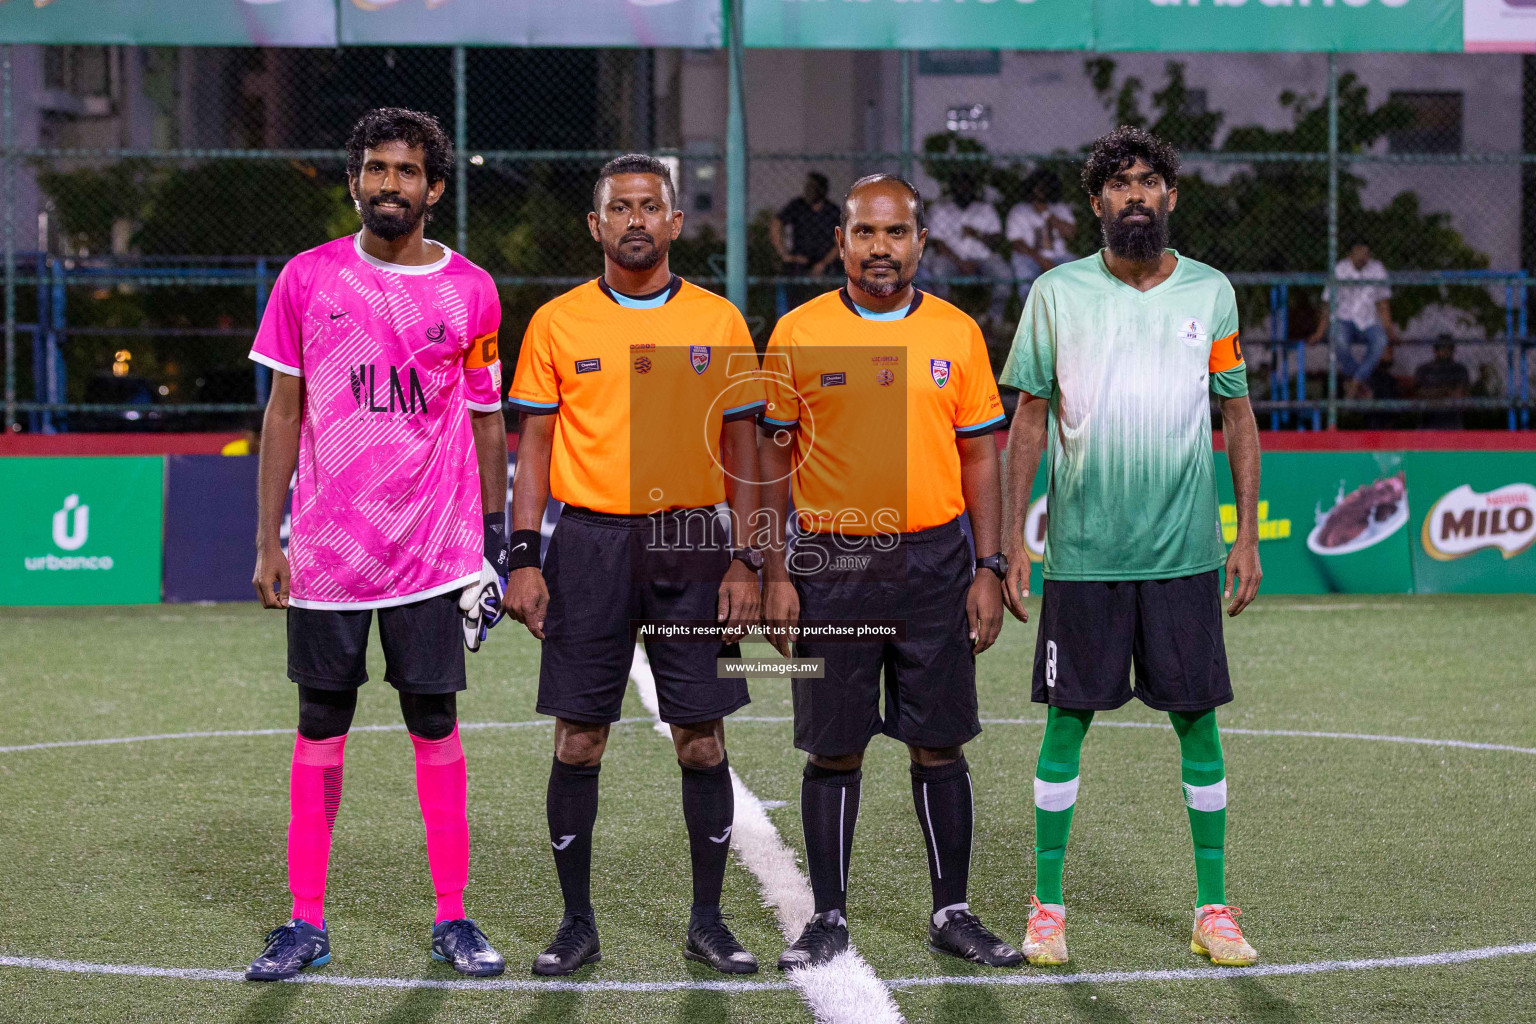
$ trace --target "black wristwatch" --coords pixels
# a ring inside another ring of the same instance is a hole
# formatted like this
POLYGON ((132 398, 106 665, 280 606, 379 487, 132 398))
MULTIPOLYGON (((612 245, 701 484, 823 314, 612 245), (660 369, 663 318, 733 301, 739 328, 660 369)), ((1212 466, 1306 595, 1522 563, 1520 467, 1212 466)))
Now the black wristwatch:
POLYGON ((732 560, 739 560, 754 572, 761 572, 766 560, 760 550, 749 547, 737 549, 732 549, 731 554, 732 560))
POLYGON ((985 557, 976 559, 975 566, 976 570, 985 569, 993 571, 1001 581, 1007 578, 1009 564, 1006 556, 1003 552, 985 557))

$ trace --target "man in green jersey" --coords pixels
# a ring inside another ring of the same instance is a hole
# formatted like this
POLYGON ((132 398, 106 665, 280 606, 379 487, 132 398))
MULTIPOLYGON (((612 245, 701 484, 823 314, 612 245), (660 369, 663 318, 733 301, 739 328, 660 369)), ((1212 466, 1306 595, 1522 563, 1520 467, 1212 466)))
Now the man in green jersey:
POLYGON ((1080 747, 1095 711, 1119 708, 1132 697, 1168 713, 1181 745, 1183 790, 1194 842, 1197 894, 1191 949, 1221 965, 1251 965, 1259 954, 1245 941, 1223 892, 1226 783, 1214 708, 1233 699, 1222 635, 1221 601, 1234 617, 1255 597, 1261 576, 1257 546, 1258 434, 1249 400, 1233 289, 1222 273, 1166 248, 1169 215, 1177 203, 1178 154, 1141 128, 1121 127, 1096 141, 1081 178, 1103 229, 1105 248, 1092 257, 1060 265, 1039 277, 1031 291, 1000 383, 1022 392, 1009 439, 1002 541, 1009 565, 1004 602, 1024 622, 1029 566, 1022 528, 1039 459, 1049 447, 1044 594, 1033 675, 1033 700, 1050 706, 1036 773, 1036 889, 1023 949, 1032 964, 1065 963, 1063 860, 1077 790, 1080 747), (1228 554, 1222 541, 1213 464, 1208 391, 1219 397, 1238 514, 1235 546, 1228 554), (1217 576, 1225 563, 1225 589, 1217 576))

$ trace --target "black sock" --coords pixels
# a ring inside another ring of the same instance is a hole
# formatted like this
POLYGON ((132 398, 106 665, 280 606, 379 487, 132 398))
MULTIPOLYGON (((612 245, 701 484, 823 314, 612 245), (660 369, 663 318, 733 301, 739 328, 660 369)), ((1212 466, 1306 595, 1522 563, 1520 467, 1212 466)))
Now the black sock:
POLYGON ((966 902, 973 833, 973 798, 967 763, 963 756, 955 762, 940 766, 923 766, 913 762, 910 768, 915 809, 925 838, 933 895, 933 911, 966 902))
POLYGON ((724 756, 719 764, 709 767, 694 767, 679 762, 682 776, 682 806, 689 837, 692 872, 694 912, 718 912, 729 849, 729 839, 734 817, 734 796, 727 760, 724 756))
POLYGON ((804 770, 801 797, 802 820, 807 852, 807 865, 813 890, 816 914, 838 909, 846 918, 846 885, 855 825, 859 809, 862 773, 860 769, 841 771, 824 768, 808 763, 804 770))
POLYGON ((554 758, 547 793, 547 813, 554 859, 567 915, 589 912, 592 908, 590 892, 592 833, 597 813, 600 765, 580 766, 567 764, 554 758))

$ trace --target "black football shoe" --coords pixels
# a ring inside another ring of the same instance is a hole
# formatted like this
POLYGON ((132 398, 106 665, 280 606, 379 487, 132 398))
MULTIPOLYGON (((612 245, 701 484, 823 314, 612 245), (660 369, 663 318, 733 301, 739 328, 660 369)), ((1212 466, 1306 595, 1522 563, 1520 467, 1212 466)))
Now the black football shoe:
POLYGON ((849 946, 849 931, 841 913, 835 910, 814 915, 807 924, 798 939, 778 958, 777 966, 781 971, 822 965, 849 946))
POLYGON ((293 919, 269 932, 265 940, 267 944, 263 954, 254 960, 244 975, 247 981, 281 981, 295 976, 305 968, 324 966, 331 958, 327 931, 300 919, 293 919))
POLYGON ((986 966, 999 967, 1018 966, 1023 960, 1023 954, 988 930, 969 909, 951 909, 946 912, 943 926, 933 924, 930 918, 929 947, 933 952, 953 956, 986 966))
POLYGON ((505 960, 490 944, 487 938, 472 919, 458 919, 438 923, 433 928, 431 946, 432 959, 449 963, 460 974, 472 977, 490 977, 502 974, 505 969, 505 960))
POLYGON ((750 974, 758 972, 758 965, 754 956, 743 947, 725 923, 724 915, 715 911, 702 913, 696 912, 691 915, 684 955, 686 959, 706 964, 719 972, 729 974, 750 974))
POLYGON ((553 942, 533 961, 532 972, 544 976, 560 976, 570 974, 586 964, 600 962, 601 955, 594 913, 590 909, 584 913, 564 916, 553 942))

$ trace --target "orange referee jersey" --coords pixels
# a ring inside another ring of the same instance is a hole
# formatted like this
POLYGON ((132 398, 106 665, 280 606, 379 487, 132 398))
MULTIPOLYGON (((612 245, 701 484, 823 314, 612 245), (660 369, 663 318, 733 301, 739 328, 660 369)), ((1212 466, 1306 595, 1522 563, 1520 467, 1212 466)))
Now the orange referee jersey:
POLYGON ((715 505, 725 499, 724 475, 719 456, 721 424, 758 415, 766 404, 757 356, 741 313, 728 300, 673 276, 663 303, 650 309, 622 306, 601 278, 581 285, 541 306, 527 328, 508 402, 523 413, 556 415, 550 470, 550 491, 555 500, 605 513, 634 514, 715 505))
POLYGON ((780 318, 762 362, 769 406, 758 419, 763 430, 788 432, 781 442, 793 444, 793 498, 803 528, 819 532, 836 531, 852 535, 910 532, 948 523, 964 510, 957 437, 987 435, 1003 424, 1004 416, 982 334, 973 319, 950 303, 919 291, 903 320, 870 320, 859 315, 845 289, 817 297, 780 318))

